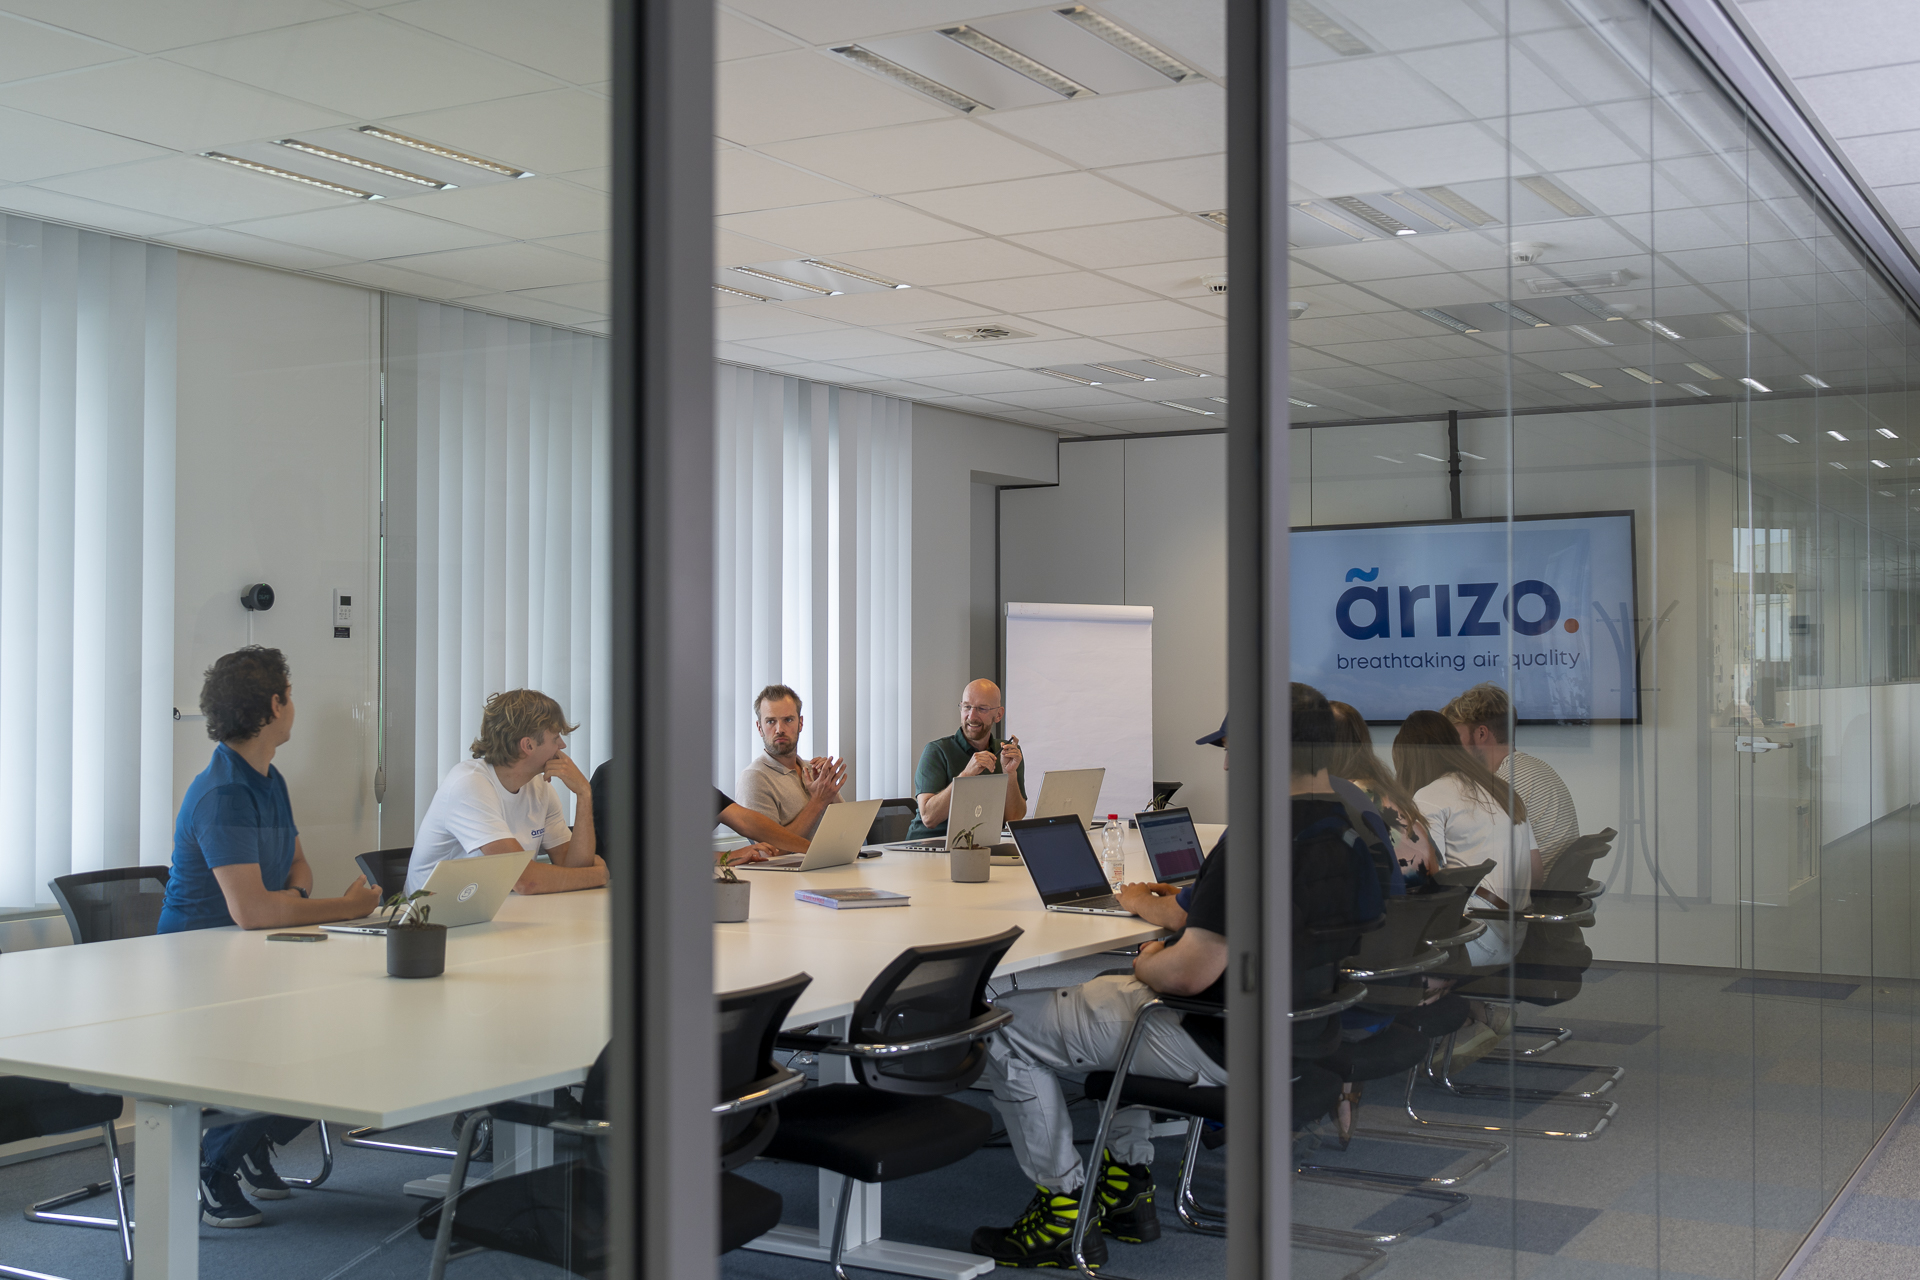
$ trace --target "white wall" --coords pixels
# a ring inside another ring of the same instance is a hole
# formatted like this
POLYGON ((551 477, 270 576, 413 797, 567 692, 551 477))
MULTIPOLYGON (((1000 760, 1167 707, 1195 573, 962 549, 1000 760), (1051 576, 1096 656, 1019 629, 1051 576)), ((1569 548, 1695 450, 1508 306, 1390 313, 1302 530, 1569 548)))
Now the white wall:
POLYGON ((913 598, 912 743, 918 744, 956 731, 959 696, 968 679, 993 673, 973 669, 973 484, 1052 484, 1056 477, 1056 434, 920 404, 913 405, 913 598))
MULTIPOLYGON (((375 746, 375 619, 371 608, 357 609, 352 639, 334 640, 330 598, 335 587, 370 605, 377 584, 378 480, 378 294, 365 290, 182 252, 179 281, 175 702, 183 713, 196 713, 203 671, 216 657, 249 642, 249 617, 238 601, 243 585, 265 580, 277 591, 275 608, 252 616, 251 641, 284 650, 291 666, 296 713, 295 736, 278 755, 319 894, 337 894, 350 877, 352 855, 382 847, 372 786, 375 746)), ((175 725, 175 803, 212 752, 201 719, 175 725)))

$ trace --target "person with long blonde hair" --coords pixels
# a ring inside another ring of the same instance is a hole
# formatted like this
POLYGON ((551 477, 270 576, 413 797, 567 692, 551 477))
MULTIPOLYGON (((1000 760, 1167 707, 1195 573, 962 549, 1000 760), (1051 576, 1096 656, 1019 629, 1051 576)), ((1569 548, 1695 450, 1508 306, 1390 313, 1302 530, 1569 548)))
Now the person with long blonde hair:
POLYGON ((1414 886, 1440 866, 1424 817, 1409 791, 1389 772, 1376 753, 1369 729, 1360 712, 1348 703, 1334 701, 1330 703, 1334 716, 1334 751, 1329 767, 1330 776, 1351 782, 1365 792, 1386 819, 1401 872, 1414 886))

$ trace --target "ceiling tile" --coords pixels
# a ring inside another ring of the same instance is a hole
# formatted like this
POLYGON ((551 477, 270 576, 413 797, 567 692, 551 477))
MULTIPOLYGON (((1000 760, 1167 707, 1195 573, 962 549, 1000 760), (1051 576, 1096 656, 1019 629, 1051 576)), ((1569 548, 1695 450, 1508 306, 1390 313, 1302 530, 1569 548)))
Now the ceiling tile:
POLYGON ((611 309, 611 283, 603 278, 573 284, 542 286, 516 291, 520 294, 594 313, 599 316, 609 316, 611 309))
MULTIPOLYGON (((1411 129, 1387 131, 1342 140, 1341 147, 1367 165, 1389 176, 1393 186, 1453 184, 1507 177, 1516 162, 1508 147, 1479 123, 1463 123, 1411 129)), ((1350 190, 1324 193, 1330 195, 1360 194, 1350 190)))
POLYGON ((980 122, 950 118, 877 129, 869 129, 761 146, 760 151, 872 192, 888 194, 1065 172, 1070 166, 1023 143, 990 130, 980 122))
POLYGON ((857 329, 837 329, 817 333, 784 335, 752 340, 744 345, 789 356, 797 360, 831 360, 844 363, 848 356, 876 356, 929 351, 925 344, 887 334, 857 329))
POLYGON ((1207 154, 1224 150, 1226 138, 1225 93, 1219 86, 1202 81, 1124 95, 1083 97, 1037 107, 994 113, 993 127, 1089 168, 1207 154))
POLYGON ((1059 389, 1048 388, 1026 391, 995 394, 990 398, 997 404, 1026 409, 1059 409, 1110 406, 1120 402, 1102 388, 1079 388, 1057 384, 1057 380, 1051 380, 1059 389))
POLYGON ((1293 120, 1325 138, 1351 136, 1461 120, 1466 113, 1391 58, 1344 59, 1336 64, 1292 68, 1289 78, 1290 115, 1293 120))
POLYGON ((213 224, 357 204, 361 201, 267 175, 249 172, 202 157, 174 155, 46 179, 37 184, 48 189, 141 209, 191 223, 213 224))
POLYGON ((1226 166, 1224 153, 1103 169, 1101 175, 1184 211, 1191 212, 1221 209, 1226 206, 1226 166))
POLYGON ((606 318, 603 312, 593 312, 563 305, 520 292, 509 292, 463 296, 456 299, 461 305, 543 323, 572 326, 606 318))
POLYGON ((243 140, 346 123, 346 117, 166 61, 144 60, 111 64, 59 77, 0 88, 0 104, 185 152, 211 149, 243 140))
POLYGON ((376 289, 401 293, 433 300, 448 300, 473 291, 470 284, 433 277, 375 262, 369 263, 355 263, 324 269, 319 274, 376 289))
POLYGON ((572 235, 544 238, 536 241, 552 248, 605 262, 611 261, 610 231, 602 230, 572 235))
MULTIPOLYGON (((867 382, 877 380, 877 376, 838 365, 819 362, 802 361, 776 366, 781 373, 789 376, 833 384, 863 384, 867 382)), ((745 363, 755 363, 750 360, 745 363)))
POLYGON ((1492 120, 1514 113, 1574 106, 1576 100, 1524 51, 1504 38, 1467 43, 1451 42, 1439 48, 1405 52, 1400 59, 1476 117, 1492 120))
POLYGON ((66 222, 85 228, 103 230, 136 237, 149 237, 187 229, 189 225, 179 220, 99 202, 32 186, 0 187, 0 210, 66 222))
POLYGON ((1217 355, 1223 364, 1227 338, 1225 326, 1216 322, 1210 326, 1149 332, 1111 335, 1108 340, 1147 355, 1178 359, 1183 362, 1202 363, 1200 358, 1217 355))
POLYGON ((167 154, 164 149, 111 134, 21 112, 0 109, 0 182, 13 181, 25 182, 57 174, 72 172, 167 154))
POLYGON ((611 220, 607 196, 559 181, 537 178, 430 192, 393 202, 393 206, 518 239, 540 239, 580 233, 605 232, 611 220))
POLYGON ((865 357, 838 361, 851 368, 890 378, 908 378, 991 371, 997 367, 993 362, 958 352, 929 350, 922 353, 865 357))
POLYGON ((980 238, 946 243, 837 254, 837 261, 908 283, 926 286, 941 286, 953 283, 1070 271, 1071 265, 998 240, 980 238))
POLYGON ((522 0, 413 0, 383 8, 380 13, 579 85, 590 85, 605 81, 610 74, 610 7, 606 0, 543 0, 535 5, 522 0))
POLYGON ((144 3, 136 0, 6 0, 7 11, 142 52, 155 52, 339 15, 342 6, 322 0, 248 0, 244 3, 193 4, 189 3, 144 3))
POLYGON ((509 291, 553 285, 586 283, 604 277, 605 269, 602 264, 535 245, 510 243, 392 258, 387 265, 453 280, 469 282, 491 291, 509 291))
POLYGON ((948 286, 946 292, 992 310, 1019 313, 1041 310, 1150 300, 1149 295, 1136 288, 1091 273, 1071 272, 1039 276, 948 286))
POLYGON ((1005 10, 1005 0, 839 0, 827 5, 814 0, 731 0, 728 7, 808 43, 821 44, 844 39, 863 39, 886 33, 967 20, 1005 10))
POLYGON ((1221 257, 1129 267, 1106 268, 1106 274, 1153 293, 1174 298, 1195 298, 1212 296, 1210 286, 1202 283, 1202 277, 1225 274, 1226 258, 1221 257))
POLYGON ((815 175, 751 151, 728 147, 715 154, 716 197, 714 210, 719 215, 849 199, 863 194, 860 190, 815 175))
POLYGON ((604 192, 610 193, 612 185, 612 172, 610 168, 596 168, 553 174, 552 176, 562 178, 577 185, 604 192))
MULTIPOLYGON (((1023 369, 1007 368, 989 372, 924 377, 921 381, 934 390, 957 395, 980 396, 1001 393, 1050 389, 1062 385, 1059 380, 1023 369)), ((992 357, 991 344, 983 344, 979 354, 986 357, 992 357)))
POLYGON ((716 88, 716 132, 720 137, 745 146, 904 122, 948 117, 951 113, 931 100, 871 75, 829 54, 805 51, 719 65, 716 88))
POLYGON ((716 228, 714 233, 715 261, 718 266, 727 267, 779 260, 792 256, 787 248, 734 233, 723 228, 716 228))
POLYGON ((5 14, 0 14, 0 82, 53 74, 123 58, 128 55, 122 50, 74 35, 26 22, 5 14))
POLYGON ((579 89, 564 89, 450 108, 382 121, 397 131, 455 149, 546 175, 605 167, 611 162, 610 101, 579 89))
POLYGON ((724 7, 717 9, 717 62, 794 50, 795 42, 747 21, 729 12, 724 7))
POLYGON ((352 206, 235 224, 235 230, 354 258, 384 258, 492 243, 500 239, 493 235, 380 204, 356 202, 352 206))
POLYGON ((930 324, 977 317, 979 306, 926 289, 909 289, 852 293, 836 297, 797 300, 788 305, 794 310, 837 321, 842 325, 870 327, 930 324))
POLYGON ((1145 221, 1024 234, 1009 237, 1017 243, 1089 268, 1145 264, 1218 255, 1226 249, 1224 230, 1196 218, 1170 217, 1145 221))
POLYGON ((294 270, 322 269, 342 264, 348 260, 336 255, 285 244, 220 228, 198 228, 159 236, 160 241, 188 250, 294 270))
POLYGON ((1186 62, 1216 76, 1225 75, 1226 9, 1218 0, 1106 0, 1100 7, 1107 16, 1186 62))
POLYGON ((896 197, 901 202, 992 235, 997 235, 1150 218, 1167 211, 1159 204, 1090 173, 1076 172, 907 194, 896 197))
POLYGON ((721 339, 733 342, 800 333, 825 332, 845 327, 830 320, 791 311, 779 305, 759 304, 719 307, 716 316, 716 330, 721 339))
POLYGON ((1878 134, 1920 127, 1920 103, 1916 103, 1912 91, 1916 68, 1910 63, 1876 67, 1796 79, 1796 85, 1833 136, 1844 139, 1856 135, 1878 134))
POLYGON ((841 254, 859 250, 970 239, 975 233, 878 197, 789 208, 723 216, 717 219, 720 228, 781 245, 800 255, 841 254))
POLYGON ((1052 365, 1133 359, 1138 358, 1139 352, 1114 343, 1088 338, 1068 338, 1020 342, 997 342, 992 345, 991 358, 1009 366, 1030 369, 1052 365))

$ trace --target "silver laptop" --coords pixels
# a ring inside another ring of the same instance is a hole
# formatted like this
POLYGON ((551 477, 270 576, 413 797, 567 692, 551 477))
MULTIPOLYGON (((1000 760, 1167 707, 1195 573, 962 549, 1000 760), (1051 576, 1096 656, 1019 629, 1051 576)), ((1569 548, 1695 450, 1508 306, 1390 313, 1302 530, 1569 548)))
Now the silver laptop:
POLYGON ((1018 821, 1011 824, 1014 839, 1046 910, 1052 911, 1119 916, 1133 915, 1116 900, 1086 831, 1075 814, 1067 813, 1051 817, 1018 821))
POLYGON ((1136 813, 1135 822, 1157 883, 1184 885, 1197 879, 1205 856, 1188 808, 1179 807, 1136 813))
POLYGON ((882 803, 879 798, 865 801, 844 801, 827 806, 805 853, 784 855, 761 862, 736 864, 736 870, 812 871, 845 865, 854 861, 882 803))
POLYGON ((1044 818, 1069 813, 1077 815, 1085 828, 1090 826, 1104 781, 1105 768, 1068 769, 1044 772, 1040 793, 1030 818, 1044 818))
MULTIPOLYGON (((430 908, 429 923, 455 927, 492 921, 534 855, 526 852, 445 859, 436 864, 424 887, 432 894, 423 903, 430 908)), ((342 933, 383 934, 388 930, 385 912, 349 921, 319 925, 321 931, 342 933)))
POLYGON ((885 846, 889 849, 930 852, 949 851, 961 840, 961 832, 972 831, 974 846, 990 848, 999 844, 1004 820, 1007 782, 1005 773, 996 773, 954 778, 952 785, 945 837, 903 842, 885 846))

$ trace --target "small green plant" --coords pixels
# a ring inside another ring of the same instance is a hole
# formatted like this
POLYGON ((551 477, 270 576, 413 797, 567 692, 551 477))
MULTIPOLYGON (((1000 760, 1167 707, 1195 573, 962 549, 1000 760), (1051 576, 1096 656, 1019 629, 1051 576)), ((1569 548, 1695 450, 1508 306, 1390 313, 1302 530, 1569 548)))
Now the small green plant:
POLYGON ((739 883, 740 881, 734 870, 733 865, 729 860, 730 853, 725 851, 716 855, 715 870, 715 882, 734 883, 739 883))
POLYGON ((388 913, 386 923, 389 928, 424 927, 429 923, 430 907, 421 900, 433 895, 424 888, 408 894, 396 893, 384 903, 388 913))
POLYGON ((975 828, 969 827, 959 832, 954 841, 953 849, 977 849, 983 847, 977 843, 975 836, 975 828))

